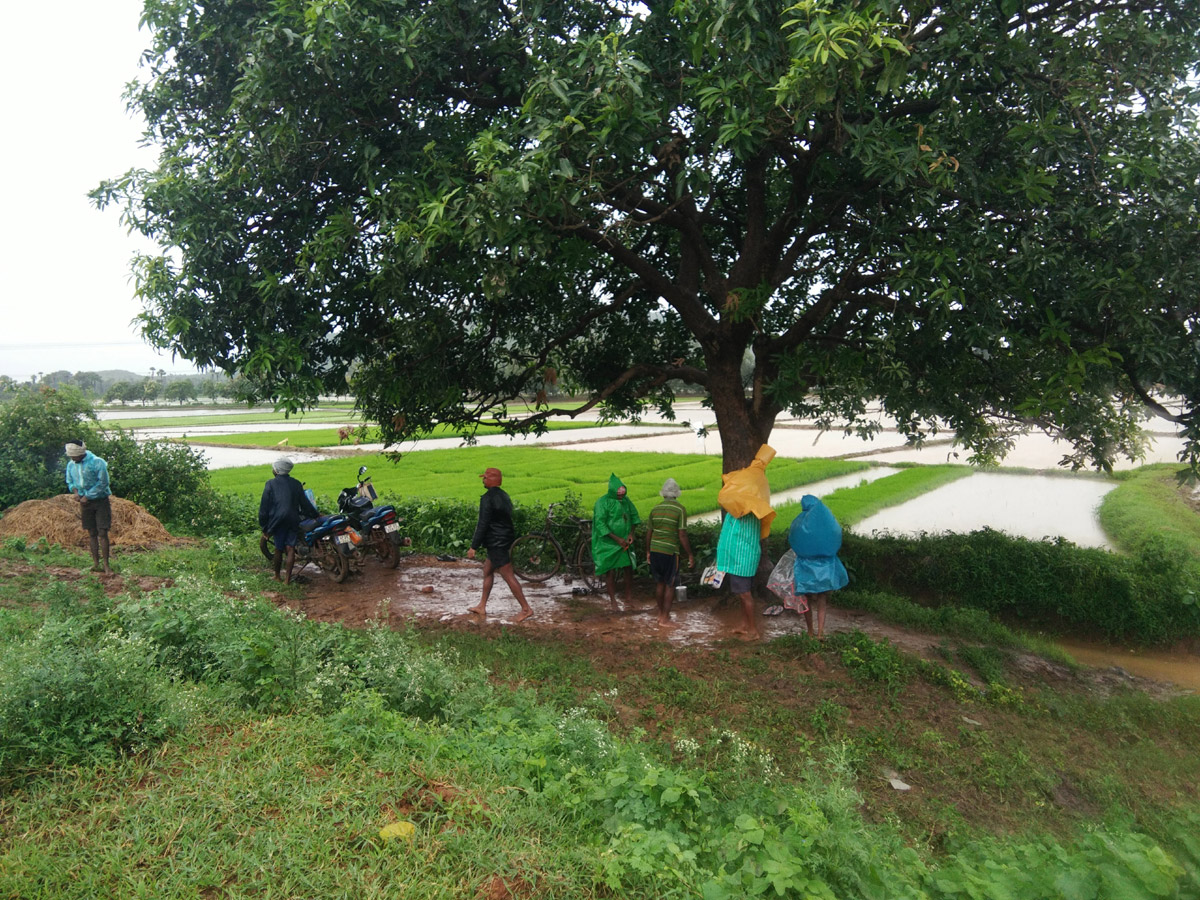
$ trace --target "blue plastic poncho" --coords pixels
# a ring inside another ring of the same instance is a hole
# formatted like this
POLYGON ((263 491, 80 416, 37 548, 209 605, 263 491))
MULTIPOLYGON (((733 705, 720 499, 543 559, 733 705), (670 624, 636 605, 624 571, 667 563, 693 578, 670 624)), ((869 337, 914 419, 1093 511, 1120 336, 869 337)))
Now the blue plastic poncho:
POLYGON ((842 530, 832 513, 818 497, 804 494, 801 501, 802 512, 791 523, 788 533, 789 547, 797 554, 794 569, 794 589, 797 594, 820 593, 844 588, 850 579, 837 554, 842 542, 842 530))

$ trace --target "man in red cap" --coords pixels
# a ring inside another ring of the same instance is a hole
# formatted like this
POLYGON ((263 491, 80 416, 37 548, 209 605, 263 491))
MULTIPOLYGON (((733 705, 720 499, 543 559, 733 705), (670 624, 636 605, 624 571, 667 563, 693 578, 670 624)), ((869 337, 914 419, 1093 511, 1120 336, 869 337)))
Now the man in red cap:
POLYGON ((486 606, 494 580, 494 574, 498 571, 521 606, 521 611, 513 621, 520 622, 533 615, 511 565, 510 548, 515 539, 515 530, 512 517, 513 507, 509 495, 501 489, 502 475, 498 468, 488 468, 480 476, 487 491, 481 496, 478 521, 467 557, 474 560, 478 547, 486 547, 487 558, 484 564, 482 594, 480 603, 467 611, 482 617, 486 617, 486 606))

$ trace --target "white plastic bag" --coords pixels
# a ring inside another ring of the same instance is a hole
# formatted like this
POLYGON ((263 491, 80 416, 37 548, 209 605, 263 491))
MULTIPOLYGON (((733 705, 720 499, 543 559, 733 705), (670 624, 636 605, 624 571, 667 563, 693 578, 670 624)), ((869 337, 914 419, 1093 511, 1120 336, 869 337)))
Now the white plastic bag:
POLYGON ((785 607, 803 614, 807 609, 806 597, 796 596, 794 592, 794 566, 796 557, 794 551, 789 549, 776 564, 771 573, 768 583, 768 590, 779 598, 785 607))

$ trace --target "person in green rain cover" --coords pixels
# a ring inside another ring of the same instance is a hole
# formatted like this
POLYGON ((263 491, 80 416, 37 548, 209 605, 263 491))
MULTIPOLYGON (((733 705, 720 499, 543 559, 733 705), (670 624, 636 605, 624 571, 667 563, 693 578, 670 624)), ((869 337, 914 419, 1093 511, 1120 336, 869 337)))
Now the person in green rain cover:
POLYGON ((640 524, 640 518, 634 505, 627 497, 627 488, 616 475, 612 474, 609 480, 608 492, 596 502, 593 515, 592 550, 596 574, 605 576, 610 605, 613 610, 620 610, 615 594, 616 571, 624 569, 625 573, 624 599, 627 604, 632 600, 632 569, 634 561, 631 549, 633 544, 635 527, 640 524))

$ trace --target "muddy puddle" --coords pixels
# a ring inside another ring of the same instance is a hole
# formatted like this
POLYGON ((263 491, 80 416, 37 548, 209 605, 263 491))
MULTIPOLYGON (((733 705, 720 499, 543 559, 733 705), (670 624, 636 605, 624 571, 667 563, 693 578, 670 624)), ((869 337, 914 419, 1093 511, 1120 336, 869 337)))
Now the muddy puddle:
MULTIPOLYGON (((740 609, 729 595, 690 596, 674 605, 672 628, 658 627, 652 582, 636 579, 632 598, 619 612, 610 611, 605 593, 589 593, 582 585, 558 576, 542 584, 522 584, 535 616, 521 623, 512 622, 520 608, 500 579, 496 579, 485 620, 466 611, 479 601, 483 563, 461 559, 444 561, 432 556, 416 555, 403 559, 396 570, 387 569, 370 560, 343 584, 335 584, 309 567, 298 600, 275 595, 276 601, 315 619, 359 628, 378 621, 395 628, 405 623, 496 632, 509 627, 632 647, 648 642, 662 642, 678 647, 707 647, 740 640, 731 632, 740 618, 740 609)), ((1155 696, 1168 697, 1200 688, 1200 674, 1193 656, 1189 671, 1186 654, 1177 655, 1178 668, 1142 668, 1131 653, 1112 651, 1121 657, 1089 657, 1083 646, 1066 643, 1062 646, 1087 668, 1078 673, 1039 657, 1019 654, 1015 664, 1042 683, 1070 681, 1106 694, 1125 689, 1141 689, 1155 696)), ((884 623, 871 614, 829 606, 826 633, 862 631, 876 640, 886 639, 908 653, 939 661, 942 636, 911 631, 884 623)), ((803 617, 788 610, 774 618, 760 615, 766 603, 758 601, 759 621, 767 640, 807 633, 803 617)))
MULTIPOLYGON (((497 579, 490 596, 486 621, 466 611, 479 601, 482 579, 482 563, 463 559, 446 562, 431 556, 417 555, 404 559, 396 570, 388 570, 370 561, 343 584, 333 583, 310 567, 305 571, 304 598, 287 604, 316 620, 340 622, 357 628, 377 619, 394 625, 407 619, 452 623, 481 628, 543 628, 612 640, 658 640, 684 645, 708 645, 737 638, 731 632, 740 620, 740 608, 727 596, 694 596, 676 602, 672 611, 673 627, 659 628, 652 582, 635 580, 632 599, 617 612, 610 611, 606 593, 590 593, 582 583, 557 576, 542 584, 522 583, 535 617, 514 626, 512 620, 521 609, 502 580, 497 579)), ((881 624, 867 614, 830 608, 826 625, 827 632, 861 629, 888 638, 912 652, 922 652, 938 643, 933 636, 913 634, 881 624)), ((767 639, 806 631, 803 617, 789 611, 776 617, 759 616, 767 639)))
POLYGON ((1194 691, 1200 690, 1200 655, 1181 651, 1155 650, 1135 650, 1071 640, 1057 640, 1056 643, 1078 663, 1095 668, 1115 668, 1140 677, 1162 682, 1169 682, 1194 691))

